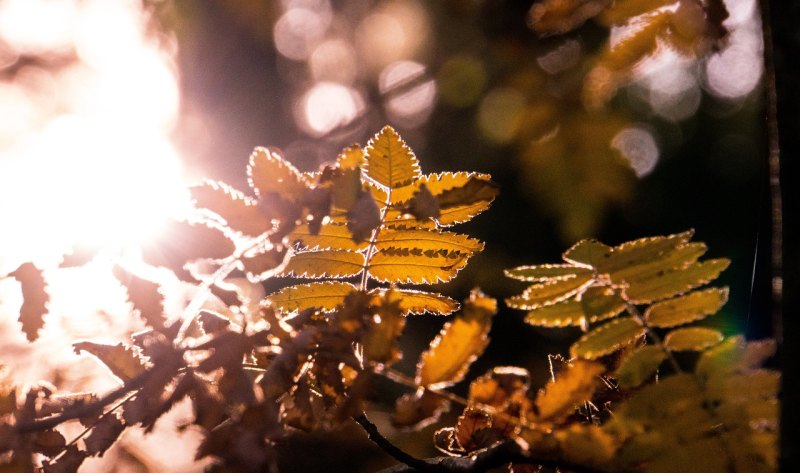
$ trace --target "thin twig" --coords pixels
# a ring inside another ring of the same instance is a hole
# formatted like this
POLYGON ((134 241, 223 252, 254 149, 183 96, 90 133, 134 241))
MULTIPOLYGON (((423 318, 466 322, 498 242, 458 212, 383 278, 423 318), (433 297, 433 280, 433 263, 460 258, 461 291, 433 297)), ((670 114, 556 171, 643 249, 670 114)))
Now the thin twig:
POLYGON ((635 306, 631 303, 623 298, 625 303, 627 312, 638 322, 645 328, 647 334, 658 348, 666 355, 671 365, 676 373, 682 373, 684 372, 675 358, 671 350, 669 350, 655 331, 646 321, 635 306))
POLYGON ((367 434, 369 439, 384 451, 398 461, 418 471, 427 472, 438 472, 447 471, 430 464, 409 454, 393 444, 381 434, 375 425, 369 420, 364 412, 362 412, 352 417, 364 430, 367 434))

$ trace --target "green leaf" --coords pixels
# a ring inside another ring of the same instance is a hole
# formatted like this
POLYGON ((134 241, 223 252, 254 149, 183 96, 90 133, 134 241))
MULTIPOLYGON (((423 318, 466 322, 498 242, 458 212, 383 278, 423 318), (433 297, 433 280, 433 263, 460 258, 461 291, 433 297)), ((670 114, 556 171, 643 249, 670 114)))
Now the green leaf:
POLYGON ((624 290, 631 303, 640 304, 649 303, 680 294, 716 279, 721 272, 728 267, 731 262, 727 259, 715 259, 693 264, 688 267, 663 271, 650 275, 641 279, 629 280, 629 286, 624 290))
POLYGON ((722 341, 724 337, 719 331, 704 327, 688 327, 676 329, 668 333, 664 340, 664 345, 672 351, 701 351, 716 345, 722 341))
POLYGON ((292 202, 299 202, 308 186, 303 175, 293 166, 278 155, 263 147, 256 147, 250 157, 248 168, 248 175, 250 186, 259 197, 263 198, 273 193, 292 202))
POLYGON ((666 270, 677 268, 684 268, 696 262, 707 250, 705 243, 695 242, 691 242, 679 247, 673 251, 668 252, 660 257, 649 261, 643 261, 633 266, 619 268, 609 273, 609 277, 617 284, 624 285, 631 280, 646 279, 666 270))
POLYGON ((422 250, 442 250, 447 252, 474 253, 482 251, 484 245, 480 241, 461 234, 434 230, 399 228, 388 228, 381 231, 376 241, 376 248, 381 249, 392 247, 399 248, 418 248, 422 250))
POLYGON ((550 280, 559 280, 572 278, 578 276, 593 273, 590 269, 567 264, 545 264, 543 265, 521 266, 511 269, 506 269, 504 272, 506 276, 515 279, 528 282, 544 282, 550 280))
POLYGON ((458 310, 460 306, 458 302, 441 294, 408 289, 399 289, 395 288, 388 290, 383 288, 379 288, 369 292, 379 297, 388 292, 389 292, 389 300, 398 302, 400 308, 404 315, 411 314, 422 315, 420 314, 429 313, 437 315, 448 315, 458 310))
MULTIPOLYGON (((366 158, 366 172, 369 177, 380 184, 390 189, 405 186, 421 176, 419 165, 417 159, 414 154, 394 129, 387 125, 369 141, 365 150, 366 158)), ((399 201, 392 198, 393 203, 399 201)))
POLYGON ((477 290, 473 290, 465 303, 461 314, 455 318, 452 322, 446 323, 438 335, 431 343, 429 349, 422 354, 417 365, 416 384, 434 389, 446 387, 456 383, 463 379, 471 363, 483 352, 489 341, 488 336, 491 326, 492 318, 497 311, 497 303, 495 299, 486 296, 477 290))
POLYGON ((382 282, 405 284, 417 284, 446 282, 454 278, 459 271, 466 265, 470 255, 457 252, 449 252, 429 250, 422 250, 418 248, 393 248, 389 247, 377 252, 370 260, 369 271, 370 277, 382 282))
POLYGON ((351 292, 357 290, 356 286, 345 282, 326 281, 292 286, 285 288, 266 296, 266 299, 271 300, 274 305, 285 312, 292 313, 314 308, 329 312, 342 305, 345 297, 351 292))
POLYGON ((653 345, 648 345, 639 348, 626 357, 622 362, 616 373, 620 388, 627 389, 637 387, 652 378, 660 365, 667 357, 662 349, 653 345))
POLYGON ((121 342, 115 345, 96 343, 88 341, 73 343, 73 347, 76 353, 84 351, 94 356, 109 369, 109 371, 123 382, 126 382, 135 377, 141 374, 145 371, 145 367, 138 355, 133 349, 121 342))
POLYGON ((716 313, 728 300, 728 288, 711 288, 705 290, 692 292, 686 295, 656 303, 647 308, 644 316, 650 326, 665 328, 678 326, 702 319, 709 315, 716 313))
POLYGON ((556 303, 571 297, 578 293, 593 282, 593 274, 584 274, 568 279, 554 280, 536 284, 528 287, 521 295, 512 297, 506 300, 507 305, 512 308, 530 310, 556 303))
POLYGON ((570 347, 571 356, 591 359, 595 359, 613 352, 625 345, 630 343, 644 335, 645 329, 641 324, 631 317, 623 317, 611 321, 598 327, 584 335, 570 347))
POLYGON ((308 224, 298 225, 287 237, 290 243, 298 243, 308 249, 327 249, 358 250, 364 249, 368 246, 368 242, 364 241, 358 243, 353 240, 353 236, 346 226, 338 223, 329 222, 321 225, 319 231, 315 234, 310 231, 308 224))
POLYGON ((356 275, 363 269, 364 261, 364 256, 359 253, 343 250, 320 250, 318 251, 302 251, 292 254, 288 262, 278 276, 288 276, 312 278, 329 277, 348 277, 356 275))
POLYGON ((247 197, 239 191, 221 182, 207 181, 201 185, 190 187, 189 191, 197 207, 207 210, 219 216, 231 230, 250 236, 258 236, 267 231, 271 230, 273 226, 271 221, 260 211, 255 200, 247 197))
POLYGON ((532 325, 550 327, 584 326, 588 323, 593 323, 611 318, 620 313, 625 307, 624 301, 610 289, 598 287, 589 287, 581 296, 581 300, 568 300, 536 309, 528 312, 525 321, 532 325))
POLYGON ((565 261, 579 266, 595 268, 603 264, 605 260, 609 258, 612 252, 612 248, 594 239, 586 239, 577 243, 563 253, 562 257, 565 261))

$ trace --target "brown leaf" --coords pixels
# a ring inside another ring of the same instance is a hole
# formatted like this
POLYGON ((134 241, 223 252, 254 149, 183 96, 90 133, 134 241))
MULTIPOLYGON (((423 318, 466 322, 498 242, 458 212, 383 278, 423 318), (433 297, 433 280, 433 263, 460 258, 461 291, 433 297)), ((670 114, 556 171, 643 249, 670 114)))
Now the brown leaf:
POLYGON ((249 254, 240 258, 242 264, 249 280, 257 282, 262 281, 273 276, 275 272, 280 271, 287 259, 286 257, 288 252, 286 247, 282 246, 275 246, 270 249, 254 254, 249 254))
POLYGON ((353 239, 357 244, 370 238, 373 230, 379 226, 381 222, 380 211, 372 195, 368 192, 362 191, 351 208, 347 212, 347 229, 352 233, 353 239))
POLYGON ((128 293, 128 298, 135 310, 138 310, 141 318, 145 321, 147 325, 159 331, 164 328, 164 315, 163 296, 159 289, 159 285, 155 283, 139 277, 131 273, 119 266, 114 266, 113 271, 114 275, 126 289, 128 293))
POLYGON ((200 185, 194 186, 189 189, 196 206, 210 211, 218 215, 227 225, 231 230, 250 236, 257 236, 272 229, 272 221, 262 213, 254 199, 250 199, 240 192, 220 182, 207 181, 200 185))
POLYGON ((492 202, 499 194, 499 186, 495 183, 487 178, 475 176, 471 176, 463 186, 455 187, 444 191, 436 196, 439 206, 440 211, 443 212, 452 207, 461 207, 480 202, 492 202))
POLYGON ((364 350, 364 357, 369 360, 381 364, 388 365, 400 359, 401 354, 397 346, 397 340, 402 333, 405 326, 405 318, 401 309, 399 300, 391 300, 393 295, 390 289, 382 297, 373 320, 361 342, 364 350))
POLYGON ((73 343, 74 351, 79 354, 82 350, 94 356, 109 369, 111 373, 123 382, 126 382, 135 377, 141 374, 145 371, 145 366, 137 354, 132 348, 121 342, 115 345, 101 344, 88 341, 73 343))
POLYGON ((438 218, 440 214, 440 205, 438 200, 430 191, 427 186, 423 183, 415 193, 413 197, 408 203, 404 211, 411 214, 418 220, 426 220, 438 218))
POLYGON ((449 409, 449 402, 442 397, 425 390, 419 390, 415 393, 409 393, 404 395, 397 399, 394 411, 391 417, 391 421, 394 426, 402 428, 408 428, 417 430, 421 429, 437 420, 441 414, 449 409))
POLYGON ((221 259, 231 256, 235 249, 233 242, 225 236, 221 230, 198 223, 179 222, 175 221, 168 225, 164 230, 161 237, 156 239, 142 247, 142 258, 148 265, 165 267, 171 270, 182 280, 191 281, 195 280, 190 273, 184 269, 184 265, 190 261, 203 258, 216 259, 221 259))
POLYGON ((47 312, 47 304, 49 301, 49 295, 46 290, 46 284, 42 275, 42 271, 37 268, 31 263, 24 263, 9 275, 20 282, 23 296, 23 302, 20 309, 19 321, 22 325, 22 329, 29 341, 37 340, 39 331, 44 325, 43 317, 47 312))
POLYGON ((85 439, 85 443, 87 450, 87 454, 93 456, 102 456, 107 449, 111 447, 123 431, 125 427, 116 414, 112 412, 105 415, 94 425, 89 436, 85 439))
POLYGON ((79 450, 76 445, 71 445, 65 449, 65 453, 56 460, 52 461, 43 462, 43 473, 77 473, 80 466, 87 456, 86 452, 79 450))
POLYGON ((203 330, 207 335, 227 329, 231 323, 229 319, 223 315, 209 310, 201 310, 198 316, 198 321, 203 330))
POLYGON ((66 445, 66 440, 60 432, 53 430, 44 430, 46 431, 37 432, 33 438, 33 451, 44 454, 45 456, 52 457, 58 454, 66 445))

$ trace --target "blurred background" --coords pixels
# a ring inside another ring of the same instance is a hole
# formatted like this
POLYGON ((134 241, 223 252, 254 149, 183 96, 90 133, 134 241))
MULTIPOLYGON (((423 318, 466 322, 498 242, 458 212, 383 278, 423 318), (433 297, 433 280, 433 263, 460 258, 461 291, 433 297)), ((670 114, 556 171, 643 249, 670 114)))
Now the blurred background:
MULTIPOLYGON (((608 12, 593 18, 546 9, 557 1, 449 0, 307 0, 202 2, 183 0, 0 0, 0 218, 5 223, 0 242, 0 275, 31 259, 42 269, 56 265, 62 253, 77 244, 112 251, 156 235, 160 225, 187 205, 183 186, 207 176, 246 189, 246 160, 255 145, 275 147, 302 171, 315 170, 352 142, 363 144, 386 123, 395 127, 416 153, 425 172, 466 170, 491 173, 503 191, 491 210, 460 229, 487 242, 486 248, 443 292, 461 300, 475 285, 501 299, 525 287, 502 276, 502 268, 559 261, 562 251, 580 238, 595 237, 608 244, 695 228, 697 240, 707 242, 710 256, 733 259, 720 282, 731 287, 731 299, 714 323, 726 330, 758 338, 770 335, 768 253, 755 251, 769 230, 762 92, 762 34, 756 0, 725 0, 728 17, 708 13, 706 23, 698 26, 692 0, 653 0, 643 15, 633 14, 622 25, 608 12)), ((114 383, 69 349, 73 337, 124 339, 139 323, 128 319, 123 289, 111 279, 102 257, 85 268, 52 271, 50 316, 41 340, 27 345, 15 321, 21 298, 15 281, 0 279, 0 361, 20 383, 42 378, 69 389, 108 389, 114 383)), ((120 447, 86 465, 96 471, 200 471, 192 456, 197 436, 174 428, 190 411, 178 408, 148 440, 136 432, 127 434, 120 447)), ((490 348, 470 372, 475 376, 496 365, 520 365, 532 370, 537 384, 546 380, 547 353, 562 352, 579 332, 535 329, 522 323, 522 313, 504 309, 497 315, 490 348)), ((301 435, 286 448, 284 471, 373 471, 392 463, 355 429, 347 435, 301 435)), ((373 418, 398 444, 419 456, 432 456, 432 425, 419 434, 393 431, 387 421, 393 398, 405 391, 387 383, 377 386, 373 418)), ((414 361, 442 324, 421 316, 410 321, 402 342, 407 358, 398 368, 412 374, 414 361)), ((609 1, 560 1, 602 10, 609 1)), ((268 292, 287 281, 267 281, 268 292)))

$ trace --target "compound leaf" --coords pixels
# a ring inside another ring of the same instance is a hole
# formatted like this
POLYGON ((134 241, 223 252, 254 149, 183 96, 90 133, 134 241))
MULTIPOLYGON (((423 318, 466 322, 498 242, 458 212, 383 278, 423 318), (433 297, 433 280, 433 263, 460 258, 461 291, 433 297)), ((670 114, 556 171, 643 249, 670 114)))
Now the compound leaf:
POLYGON ((536 398, 536 406, 538 411, 537 422, 549 422, 558 423, 572 413, 575 406, 591 399, 599 380, 598 376, 604 371, 603 365, 595 362, 579 359, 571 363, 561 372, 556 375, 555 380, 550 382, 536 398))
POLYGON ((563 253, 562 257, 566 262, 574 264, 578 266, 596 268, 604 263, 605 260, 609 258, 613 249, 610 247, 593 239, 586 239, 578 242, 563 253))
POLYGON ((520 295, 512 297, 506 300, 507 305, 513 308, 519 309, 530 310, 549 305, 562 301, 573 296, 593 282, 593 274, 584 274, 573 278, 548 281, 530 286, 520 295))
POLYGON ((594 329, 583 336, 571 346, 570 352, 573 357, 578 357, 590 359, 595 359, 613 352, 625 345, 644 335, 645 329, 641 324, 631 317, 623 317, 611 321, 594 329))
POLYGON ((420 315, 425 313, 429 313, 439 315, 448 315, 458 310, 460 306, 458 302, 448 297, 441 294, 408 289, 400 289, 394 288, 390 290, 380 288, 370 292, 378 297, 388 292, 387 298, 391 301, 397 301, 403 314, 411 314, 420 315))
POLYGON ((716 345, 722 341, 724 337, 719 331, 704 327, 686 327, 676 329, 667 334, 664 340, 665 347, 673 351, 701 351, 716 345))
POLYGON ((719 274, 729 266, 730 260, 722 258, 696 263, 684 268, 678 268, 659 272, 640 279, 628 280, 629 286, 625 288, 625 292, 630 301, 637 304, 649 303, 680 294, 705 284, 718 277, 719 274))
POLYGON ((368 246, 368 242, 364 241, 358 243, 353 240, 353 236, 346 226, 336 223, 331 222, 322 224, 318 232, 314 233, 310 230, 308 224, 298 225, 292 232, 288 234, 287 238, 290 243, 297 243, 309 249, 327 249, 358 250, 364 249, 368 246))
POLYGON ((346 296, 357 288, 350 283, 334 281, 325 281, 286 287, 265 297, 284 312, 292 313, 314 308, 326 311, 332 311, 342 304, 346 296))
POLYGON ((649 325, 656 327, 667 328, 678 326, 702 319, 709 315, 716 313, 728 300, 728 287, 724 288, 712 288, 700 291, 695 291, 685 295, 653 304, 646 311, 644 315, 649 325))
POLYGON ((484 245, 479 241, 462 234, 432 230, 401 228, 389 228, 381 231, 376 242, 376 248, 381 249, 392 247, 399 248, 406 248, 411 247, 423 250, 442 250, 448 252, 458 252, 468 254, 476 253, 482 250, 484 245))
POLYGON ((620 313, 625 307, 625 303, 618 294, 609 288, 599 287, 590 287, 581 294, 580 300, 571 299, 538 308, 527 313, 525 321, 532 325, 550 327, 584 326, 588 323, 593 323, 611 318, 620 313))

